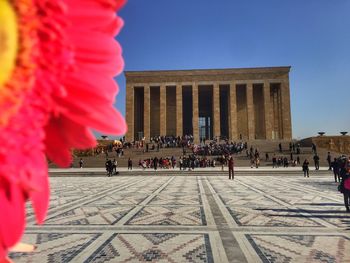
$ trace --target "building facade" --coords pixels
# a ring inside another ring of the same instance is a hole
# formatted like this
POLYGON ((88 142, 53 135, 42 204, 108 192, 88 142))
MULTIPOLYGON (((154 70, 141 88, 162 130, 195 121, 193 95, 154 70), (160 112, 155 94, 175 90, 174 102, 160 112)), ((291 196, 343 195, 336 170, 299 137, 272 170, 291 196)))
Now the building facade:
POLYGON ((181 136, 186 135, 193 135, 196 143, 200 138, 213 139, 219 136, 233 140, 252 140, 256 139, 279 140, 290 140, 292 136, 289 79, 290 67, 264 67, 258 68, 219 69, 199 70, 147 71, 125 71, 126 81, 126 119, 128 126, 126 137, 127 141, 141 140, 144 136, 147 142, 152 136, 167 135, 181 136))

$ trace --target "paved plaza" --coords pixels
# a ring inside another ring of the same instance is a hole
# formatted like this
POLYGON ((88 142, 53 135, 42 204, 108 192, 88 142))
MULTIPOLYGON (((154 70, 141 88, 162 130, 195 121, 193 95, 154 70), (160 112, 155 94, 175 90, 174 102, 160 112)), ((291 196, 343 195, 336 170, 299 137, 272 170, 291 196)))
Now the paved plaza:
POLYGON ((297 176, 240 176, 230 181, 224 176, 156 176, 84 177, 51 177, 52 190, 50 210, 45 225, 37 226, 30 208, 28 212, 29 220, 23 242, 37 244, 37 252, 30 254, 12 253, 11 257, 17 262, 260 262, 350 262, 350 214, 345 212, 342 200, 331 175, 327 176, 315 176, 308 178, 297 176))

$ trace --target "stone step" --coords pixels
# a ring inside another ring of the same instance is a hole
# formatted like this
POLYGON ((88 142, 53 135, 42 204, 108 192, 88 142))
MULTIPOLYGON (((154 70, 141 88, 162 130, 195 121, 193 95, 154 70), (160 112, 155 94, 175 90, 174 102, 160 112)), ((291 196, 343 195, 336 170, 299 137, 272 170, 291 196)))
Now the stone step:
MULTIPOLYGON (((201 170, 187 171, 189 170, 184 171, 174 170, 160 169, 156 171, 150 169, 148 170, 120 171, 118 176, 156 176, 154 175, 163 176, 228 176, 228 171, 213 171, 212 170, 206 171, 201 170)), ((262 169, 261 170, 253 168, 252 170, 239 171, 235 171, 235 176, 298 176, 302 177, 304 172, 300 171, 290 170, 285 170, 282 168, 276 168, 276 171, 272 170, 267 171, 262 169)), ((106 172, 96 171, 58 172, 57 172, 50 171, 50 177, 106 177, 106 172)), ((332 177, 333 175, 332 171, 322 170, 317 171, 313 170, 310 170, 310 176, 328 176, 332 177)))

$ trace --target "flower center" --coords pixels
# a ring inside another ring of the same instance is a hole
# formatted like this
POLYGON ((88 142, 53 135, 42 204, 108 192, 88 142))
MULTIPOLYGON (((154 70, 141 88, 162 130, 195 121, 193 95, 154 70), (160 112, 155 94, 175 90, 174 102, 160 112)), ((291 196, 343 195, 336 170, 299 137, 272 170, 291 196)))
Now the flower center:
POLYGON ((15 67, 17 51, 18 51, 18 32, 16 14, 13 8, 8 0, 0 0, 0 69, 0 92, 2 87, 11 76, 12 71, 15 67))

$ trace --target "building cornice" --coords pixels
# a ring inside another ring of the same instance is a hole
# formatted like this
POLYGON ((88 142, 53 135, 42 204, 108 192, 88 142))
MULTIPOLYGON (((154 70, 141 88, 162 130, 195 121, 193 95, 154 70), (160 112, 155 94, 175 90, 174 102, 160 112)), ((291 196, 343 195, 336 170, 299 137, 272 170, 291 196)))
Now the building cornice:
POLYGON ((216 69, 203 69, 181 70, 168 70, 146 71, 124 71, 127 83, 155 83, 178 82, 186 82, 209 81, 218 81, 247 80, 280 79, 284 79, 288 78, 291 67, 289 66, 285 66, 281 67, 270 67, 248 68, 238 68, 216 69))

